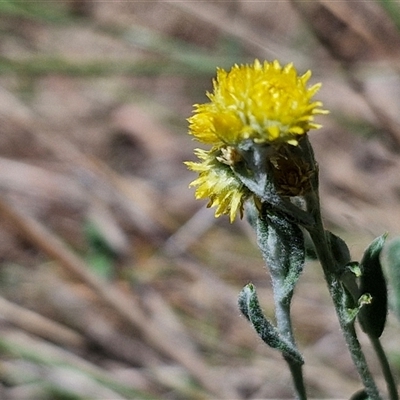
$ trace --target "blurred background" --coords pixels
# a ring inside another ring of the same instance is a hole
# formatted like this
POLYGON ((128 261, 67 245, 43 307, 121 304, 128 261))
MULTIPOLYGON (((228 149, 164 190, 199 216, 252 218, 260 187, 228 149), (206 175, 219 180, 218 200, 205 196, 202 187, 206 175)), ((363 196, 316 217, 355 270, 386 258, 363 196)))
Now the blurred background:
MULTIPOLYGON (((229 68, 236 63, 278 59, 282 64, 293 62, 301 74, 312 69, 311 83, 324 83, 317 97, 331 113, 318 118, 324 129, 309 133, 321 171, 321 198, 327 227, 347 240, 355 260, 374 237, 388 230, 392 237, 400 233, 400 3, 394 0, 358 1, 96 1, 77 0, 50 2, 2 0, 0 10, 0 399, 238 399, 292 398, 291 377, 279 353, 264 346, 236 308, 238 292, 251 280, 257 287, 264 312, 272 318, 274 310, 270 282, 253 235, 245 220, 229 224, 228 217, 214 219, 214 210, 205 209, 206 202, 194 201, 194 190, 187 187, 195 177, 181 162, 194 159, 193 148, 198 146, 187 134, 187 121, 194 103, 204 102, 217 66, 229 68)), ((306 362, 304 370, 310 398, 349 398, 360 386, 339 330, 319 265, 308 262, 293 300, 294 330, 306 362)), ((399 323, 392 315, 382 339, 398 378, 400 373, 399 323)), ((375 374, 382 376, 365 337, 360 335, 375 374)))

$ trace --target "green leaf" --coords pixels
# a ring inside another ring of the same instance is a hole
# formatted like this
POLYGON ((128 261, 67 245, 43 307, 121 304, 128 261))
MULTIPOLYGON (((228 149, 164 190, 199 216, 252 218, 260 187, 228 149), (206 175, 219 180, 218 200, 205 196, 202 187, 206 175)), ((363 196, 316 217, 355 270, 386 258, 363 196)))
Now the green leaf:
POLYGON ((400 320, 400 237, 396 237, 386 244, 385 248, 383 253, 382 262, 385 268, 387 275, 389 284, 391 288, 390 293, 391 303, 391 307, 399 320, 400 320))
POLYGON ((366 389, 362 389, 358 391, 351 396, 350 400, 367 400, 370 398, 365 390, 366 389))
POLYGON ((114 274, 114 268, 118 255, 105 238, 93 222, 87 222, 84 231, 88 245, 88 252, 86 255, 86 261, 93 269, 96 274, 106 279, 111 279, 114 274))
POLYGON ((343 271, 346 265, 348 265, 351 260, 350 252, 346 243, 338 236, 332 233, 333 232, 326 231, 327 235, 336 264, 338 271, 343 271))
POLYGON ((250 322, 260 338, 268 345, 272 348, 278 349, 284 357, 290 359, 298 364, 302 365, 304 361, 300 353, 290 342, 280 335, 277 329, 270 321, 266 319, 260 306, 254 285, 250 283, 243 288, 239 295, 238 301, 239 309, 250 322))
POLYGON ((304 239, 306 259, 312 261, 318 260, 318 256, 316 251, 315 246, 309 235, 307 231, 305 231, 304 235, 304 239))
POLYGON ((258 244, 269 269, 273 283, 276 299, 279 301, 290 301, 296 284, 304 267, 305 259, 305 250, 304 237, 300 228, 294 223, 288 220, 281 214, 267 211, 263 213, 262 217, 257 220, 257 234, 258 244))
POLYGON ((340 274, 340 280, 347 294, 353 299, 353 303, 358 301, 360 294, 360 290, 357 282, 357 278, 361 277, 361 272, 360 267, 358 262, 349 262, 345 267, 344 271, 340 274))
POLYGON ((371 303, 363 305, 358 315, 361 326, 364 332, 378 339, 381 335, 385 326, 387 313, 387 287, 380 260, 380 255, 387 236, 387 233, 374 240, 366 250, 360 263, 360 269, 362 274, 360 278, 360 290, 361 294, 369 294, 371 297, 371 303))

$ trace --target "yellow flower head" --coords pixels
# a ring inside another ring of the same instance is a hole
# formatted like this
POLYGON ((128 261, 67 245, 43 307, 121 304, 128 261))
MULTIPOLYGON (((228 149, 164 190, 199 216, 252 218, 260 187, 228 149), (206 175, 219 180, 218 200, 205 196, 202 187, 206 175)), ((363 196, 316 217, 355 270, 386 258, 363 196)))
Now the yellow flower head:
POLYGON ((311 129, 317 129, 321 125, 314 123, 314 115, 327 113, 321 109, 322 103, 318 101, 312 101, 312 98, 322 85, 316 84, 308 88, 307 83, 311 75, 310 70, 300 77, 292 64, 282 67, 278 61, 260 63, 256 60, 252 65, 236 65, 228 72, 222 69, 217 69, 217 76, 213 83, 213 93, 206 93, 211 102, 195 105, 194 115, 189 120, 189 133, 201 142, 213 145, 237 145, 245 139, 251 139, 258 143, 280 144, 285 143, 296 145, 299 138, 311 129))
POLYGON ((230 221, 233 222, 238 212, 243 216, 243 208, 244 202, 251 194, 249 190, 236 178, 227 162, 225 162, 226 153, 217 148, 214 148, 209 151, 196 149, 195 153, 202 162, 186 162, 185 164, 192 170, 199 173, 199 177, 189 185, 197 187, 195 194, 197 199, 210 198, 207 207, 217 207, 215 213, 216 218, 224 214, 230 215, 230 221))
MULTIPOLYGON (((282 67, 278 61, 260 63, 256 60, 252 65, 236 65, 228 72, 222 69, 217 69, 217 76, 213 83, 213 93, 207 93, 209 103, 195 105, 194 115, 189 118, 189 133, 200 142, 211 145, 212 149, 208 151, 196 149, 195 153, 201 162, 187 162, 189 169, 199 173, 199 177, 190 184, 197 187, 195 195, 198 199, 209 198, 208 207, 216 206, 215 217, 228 213, 232 223, 238 212, 242 217, 244 201, 253 195, 243 184, 233 171, 236 164, 242 162, 239 144, 248 139, 258 144, 272 145, 278 152, 287 146, 298 149, 299 142, 309 130, 321 127, 314 122, 314 115, 328 113, 321 108, 322 103, 311 99, 320 87, 320 83, 307 88, 307 83, 311 75, 310 70, 300 77, 292 64, 282 67)), ((308 190, 310 174, 306 166, 298 163, 294 166, 283 158, 274 163, 274 178, 278 186, 278 192, 285 196, 293 196, 300 195, 308 190)))

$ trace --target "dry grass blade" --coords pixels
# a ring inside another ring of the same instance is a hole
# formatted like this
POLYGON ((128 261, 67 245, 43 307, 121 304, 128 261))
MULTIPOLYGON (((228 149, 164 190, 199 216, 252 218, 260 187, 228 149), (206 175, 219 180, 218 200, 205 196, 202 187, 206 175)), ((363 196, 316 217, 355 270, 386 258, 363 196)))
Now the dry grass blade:
POLYGON ((208 390, 216 396, 222 397, 226 395, 220 392, 220 388, 210 375, 207 367, 199 353, 191 353, 167 341, 159 327, 141 311, 140 306, 134 298, 112 286, 108 285, 95 275, 91 273, 89 267, 77 256, 73 253, 53 234, 38 222, 26 215, 21 214, 14 210, 2 200, 0 200, 0 211, 3 216, 13 222, 28 240, 32 242, 52 259, 57 260, 71 273, 80 279, 99 295, 102 300, 111 307, 130 325, 141 332, 145 340, 164 354, 186 367, 189 372, 208 390))
POLYGON ((169 5, 175 7, 194 16, 200 20, 215 27, 225 33, 236 38, 255 54, 260 54, 267 57, 280 57, 286 59, 290 58, 288 49, 283 47, 271 37, 266 38, 264 32, 257 31, 252 24, 240 17, 237 12, 240 8, 240 2, 230 2, 228 7, 220 7, 216 4, 209 4, 205 8, 201 3, 191 2, 174 2, 169 5))
POLYGON ((64 346, 79 348, 85 346, 86 342, 84 338, 79 334, 77 332, 66 327, 25 308, 11 302, 0 296, 0 316, 9 322, 29 332, 39 336, 53 341, 64 346))
MULTIPOLYGON (((266 315, 274 315, 272 291, 252 234, 245 235, 246 222, 231 224, 196 200, 187 186, 196 177, 183 166, 183 161, 193 159, 192 149, 197 146, 185 132, 194 104, 204 103, 217 67, 228 69, 235 63, 278 59, 281 64, 293 62, 300 74, 311 69, 310 84, 323 83, 316 97, 331 114, 315 118, 324 128, 309 135, 320 167, 322 204, 327 227, 350 239, 352 255, 357 259, 371 236, 388 229, 392 235, 400 233, 399 185, 400 103, 400 5, 393 0, 332 1, 328 0, 232 1, 103 1, 41 2, 0 0, 1 45, 0 50, 0 292, 0 337, 7 338, 8 346, 0 361, 0 398, 36 398, 51 400, 58 396, 42 389, 62 380, 62 374, 92 386, 91 375, 77 360, 71 375, 64 366, 51 364, 56 373, 47 379, 48 364, 25 357, 48 340, 79 355, 105 377, 116 376, 129 383, 127 392, 101 383, 90 396, 81 385, 74 398, 100 400, 112 391, 122 398, 155 398, 199 400, 226 397, 234 399, 291 397, 290 378, 279 355, 262 346, 237 308, 237 293, 250 280, 257 285, 266 315), (8 382, 6 372, 26 379, 8 382), (31 372, 39 379, 27 382, 31 372), (134 385, 145 393, 130 391, 134 385)), ((350 397, 358 383, 339 334, 319 267, 309 263, 296 290, 294 321, 300 349, 304 351, 310 398, 350 397)), ((385 337, 394 359, 399 358, 397 325, 385 337)))
POLYGON ((347 64, 351 64, 359 61, 376 59, 384 57, 394 60, 398 59, 400 39, 396 28, 390 18, 380 7, 378 3, 369 1, 345 2, 317 1, 309 2, 290 0, 311 27, 318 38, 327 48, 333 56, 347 64))
POLYGON ((291 2, 311 28, 315 35, 332 56, 341 62, 351 87, 362 95, 371 112, 375 117, 380 127, 380 134, 384 143, 391 149, 400 152, 400 124, 393 121, 388 113, 377 104, 373 96, 367 93, 363 80, 357 76, 357 64, 368 61, 384 60, 398 70, 397 60, 399 56, 400 36, 396 28, 388 15, 384 13, 377 3, 368 1, 353 2, 331 2, 323 1, 307 2, 295 0, 291 0, 291 2))
MULTIPOLYGON (((3 334, 0 340, 0 349, 7 354, 17 354, 26 360, 41 365, 43 371, 48 377, 50 383, 56 387, 65 388, 67 393, 73 391, 74 395, 78 397, 83 395, 84 398, 95 398, 101 395, 117 399, 127 399, 132 398, 145 399, 149 399, 149 396, 143 393, 128 384, 122 379, 116 377, 88 361, 64 349, 47 342, 28 336, 20 332, 9 332, 3 334), (75 383, 71 385, 71 380, 75 383)), ((13 375, 21 373, 20 379, 24 379, 24 372, 17 365, 13 366, 8 363, 3 367, 1 374, 7 374, 13 379, 18 379, 18 376, 13 378, 13 375)))

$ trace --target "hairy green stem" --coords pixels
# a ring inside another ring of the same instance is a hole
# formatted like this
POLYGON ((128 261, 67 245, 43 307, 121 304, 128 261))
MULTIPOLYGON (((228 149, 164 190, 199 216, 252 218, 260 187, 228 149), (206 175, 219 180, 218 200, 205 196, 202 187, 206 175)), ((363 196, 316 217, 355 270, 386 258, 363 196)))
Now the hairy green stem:
MULTIPOLYGON (((287 301, 287 299, 277 299, 276 303, 276 311, 277 327, 281 335, 285 337, 295 348, 295 342, 292 327, 290 313, 290 302, 287 301)), ((304 382, 302 370, 302 365, 294 362, 293 360, 287 357, 284 357, 289 367, 293 380, 296 398, 300 400, 306 400, 307 396, 305 387, 304 382)))
POLYGON ((355 330, 353 321, 349 321, 344 309, 343 300, 345 294, 343 286, 338 277, 337 267, 327 235, 323 225, 320 206, 319 191, 319 174, 318 166, 315 160, 313 149, 307 138, 299 144, 303 147, 304 154, 308 154, 308 161, 314 172, 311 182, 312 191, 305 196, 307 210, 313 218, 315 224, 311 227, 306 227, 314 244, 318 258, 323 270, 328 287, 338 318, 343 334, 354 364, 364 385, 366 391, 370 399, 375 400, 381 399, 378 389, 369 369, 355 330))
POLYGON ((369 334, 369 337, 379 360, 382 370, 387 386, 388 391, 390 400, 399 400, 399 397, 396 384, 393 375, 391 371, 390 366, 383 348, 381 344, 380 339, 369 334))
MULTIPOLYGON (((298 226, 289 221, 278 212, 271 212, 267 209, 263 209, 262 218, 258 218, 255 226, 257 231, 258 243, 269 270, 273 285, 276 321, 276 328, 279 334, 285 341, 289 343, 291 348, 297 350, 292 328, 290 309, 294 288, 304 266, 305 253, 304 244, 304 237, 302 232, 298 226)), ((288 364, 292 375, 295 390, 296 398, 300 400, 305 400, 307 397, 303 379, 302 368, 303 361, 299 354, 301 361, 282 351, 285 360, 288 364)))
POLYGON ((324 229, 320 212, 319 198, 316 189, 311 194, 307 196, 307 204, 309 212, 312 213, 315 221, 314 227, 308 229, 309 233, 314 244, 318 258, 323 269, 328 286, 338 317, 341 328, 352 358, 354 364, 360 376, 366 391, 370 399, 375 400, 381 399, 377 386, 369 370, 367 363, 356 334, 353 322, 349 322, 347 317, 343 312, 343 288, 335 273, 336 264, 324 229))

